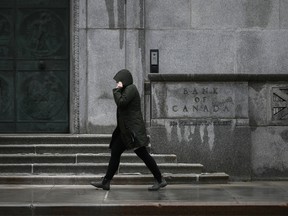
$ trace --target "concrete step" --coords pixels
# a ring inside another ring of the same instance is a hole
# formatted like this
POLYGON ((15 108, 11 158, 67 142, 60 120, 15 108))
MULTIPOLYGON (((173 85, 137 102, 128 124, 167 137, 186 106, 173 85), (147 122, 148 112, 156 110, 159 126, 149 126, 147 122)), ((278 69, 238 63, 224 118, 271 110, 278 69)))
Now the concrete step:
MULTIPOLYGON (((43 185, 88 185, 92 181, 100 181, 103 175, 66 175, 62 174, 60 175, 49 175, 45 174, 35 175, 24 175, 20 173, 11 175, 5 174, 0 174, 0 184, 6 184, 43 185)), ((206 184, 225 184, 229 181, 229 176, 224 173, 216 173, 194 174, 180 174, 162 173, 169 185, 170 184, 197 184, 201 183, 206 184)), ((111 183, 113 188, 113 185, 133 185, 152 184, 154 180, 152 174, 116 174, 111 183)))
POLYGON ((0 144, 0 153, 3 154, 67 154, 88 153, 106 153, 110 152, 109 145, 110 144, 25 144, 21 145, 17 144, 13 145, 2 144, 1 146, 0 144))
MULTIPOLYGON (((108 162, 110 157, 110 153, 86 154, 82 153, 72 154, 50 154, 44 153, 46 154, 0 154, 0 164, 24 164, 47 163, 99 163, 108 162)), ((151 154, 157 163, 176 163, 177 159, 176 155, 170 154, 154 154, 156 155, 151 154)), ((130 163, 138 163, 142 160, 134 153, 123 153, 121 157, 121 162, 130 163)))
MULTIPOLYGON (((99 179, 106 171, 110 155, 109 144, 111 138, 111 134, 81 135, 59 134, 52 134, 6 135, 1 134, 0 143, 0 183, 6 184, 86 184, 90 181, 99 179)), ((204 166, 200 164, 178 163, 176 155, 157 154, 153 155, 161 171, 170 183, 180 184, 185 183, 227 183, 229 178, 225 173, 207 174, 201 174, 204 166)), ((137 184, 152 183, 153 179, 150 172, 143 162, 137 157, 133 151, 128 151, 123 154, 119 168, 113 181, 116 184, 137 184)))
POLYGON ((27 144, 81 144, 100 143, 107 144, 110 142, 111 138, 111 134, 75 134, 77 135, 71 134, 1 134, 0 145, 3 144, 20 144, 18 145, 27 144))
MULTIPOLYGON (((86 174, 98 174, 105 173, 107 168, 108 163, 100 163, 96 164, 92 163, 64 164, 59 164, 53 163, 55 164, 0 164, 0 173, 16 173, 39 174, 45 173, 56 174, 64 174, 62 173, 71 174, 79 174, 77 175, 86 174)), ((175 163, 162 163, 158 165, 162 172, 180 174, 186 173, 190 173, 201 174, 203 167, 203 165, 199 164, 175 163)), ((134 173, 149 174, 150 172, 144 163, 120 163, 118 172, 123 174, 128 173, 134 173)))

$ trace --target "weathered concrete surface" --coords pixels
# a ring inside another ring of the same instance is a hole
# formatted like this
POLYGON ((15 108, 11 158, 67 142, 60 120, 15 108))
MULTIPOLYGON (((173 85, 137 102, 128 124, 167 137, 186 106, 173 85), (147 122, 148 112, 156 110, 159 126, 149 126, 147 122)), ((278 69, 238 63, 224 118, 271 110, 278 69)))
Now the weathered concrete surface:
POLYGON ((287 178, 288 174, 288 131, 287 127, 273 126, 268 126, 264 127, 260 127, 254 128, 251 133, 252 147, 251 155, 252 159, 252 170, 255 178, 269 179, 282 178, 287 178))
MULTIPOLYGON (((248 82, 194 82, 192 77, 183 77, 182 82, 165 81, 161 82, 151 82, 151 139, 152 151, 158 152, 173 153, 177 155, 178 161, 189 162, 193 162, 200 161, 204 166, 208 172, 221 170, 228 173, 232 178, 236 176, 243 179, 249 179, 251 162, 250 158, 251 146, 248 110, 248 82)), ((174 75, 175 79, 179 76, 174 75)))
POLYGON ((201 29, 235 29, 244 28, 275 29, 279 29, 279 1, 269 0, 268 1, 258 0, 249 1, 245 0, 230 1, 224 0, 191 0, 191 14, 192 28, 201 29))
POLYGON ((288 67, 288 31, 284 30, 280 31, 268 31, 242 31, 237 34, 237 52, 237 68, 236 73, 244 73, 267 74, 272 73, 283 74, 287 73, 288 67))
POLYGON ((87 129, 88 133, 104 133, 105 127, 115 125, 116 121, 116 108, 113 97, 112 90, 115 86, 115 82, 113 78, 117 71, 118 71, 125 67, 125 50, 120 48, 119 36, 120 32, 119 30, 96 30, 92 29, 88 31, 88 69, 87 92, 87 110, 88 108, 87 114, 88 122, 87 129), (110 64, 112 59, 113 59, 114 64, 110 64))
POLYGON ((280 28, 287 29, 288 29, 288 12, 287 14, 288 6, 288 1, 286 0, 280 0, 280 28))
POLYGON ((101 29, 106 28, 112 29, 125 28, 144 28, 144 0, 126 0, 128 1, 120 0, 105 0, 99 1, 91 0, 87 0, 87 4, 88 12, 87 10, 88 18, 88 28, 97 28, 101 29))
MULTIPOLYGON (((86 11, 87 7, 86 9, 87 4, 87 0, 82 0, 80 1, 79 2, 79 28, 84 29, 87 27, 87 9, 86 11)), ((82 38, 81 36, 80 38, 82 38)))
POLYGON ((209 171, 220 169, 227 173, 232 177, 245 179, 254 178, 287 178, 287 156, 288 152, 287 148, 288 134, 287 128, 288 122, 287 108, 288 92, 287 77, 270 80, 268 75, 262 77, 257 75, 205 75, 171 75, 163 74, 161 75, 150 75, 151 83, 151 138, 152 150, 156 152, 175 153, 179 161, 200 162, 209 171), (207 82, 209 77, 211 81, 207 82))
POLYGON ((166 188, 156 192, 149 192, 146 185, 134 186, 130 185, 126 186, 118 186, 112 185, 110 191, 96 190, 91 186, 58 186, 53 185, 41 186, 33 185, 29 186, 25 185, 14 186, 4 185, 0 185, 0 215, 18 216, 22 215, 29 216, 45 216, 81 215, 94 216, 96 211, 98 215, 109 216, 113 215, 126 216, 165 215, 169 216, 180 215, 230 215, 245 215, 286 216, 288 211, 287 206, 287 182, 236 182, 231 184, 223 185, 216 184, 210 185, 168 185, 166 188))
POLYGON ((87 81, 88 83, 87 76, 87 71, 88 65, 87 56, 87 46, 86 48, 87 40, 87 31, 84 29, 80 29, 79 32, 79 44, 80 42, 79 49, 79 68, 81 68, 81 76, 79 76, 79 96, 80 94, 79 101, 79 121, 80 125, 79 130, 80 128, 80 133, 88 133, 86 132, 87 120, 87 92, 87 81))
POLYGON ((267 96, 269 92, 268 87, 265 83, 252 83, 250 84, 249 85, 249 109, 250 125, 256 126, 257 125, 267 125, 268 121, 268 111, 267 113, 269 103, 267 102, 269 101, 267 96))
POLYGON ((169 119, 153 119, 151 127, 151 138, 152 152, 159 152, 172 153, 176 154, 179 162, 189 162, 194 163, 197 161, 204 165, 206 172, 213 172, 221 170, 229 174, 232 179, 237 178, 246 179, 250 179, 250 168, 251 164, 250 155, 251 149, 250 130, 249 126, 236 126, 237 122, 232 120, 197 120, 185 119, 181 120, 169 119))
MULTIPOLYGON (((159 49, 159 69, 160 73, 167 74, 173 73, 178 74, 203 73, 201 74, 214 73, 234 73, 235 43, 235 36, 233 32, 225 31, 227 32, 215 31, 194 31, 190 30, 172 31, 165 31, 147 30, 146 35, 146 50, 155 49, 159 49)), ((149 60, 149 52, 146 52, 146 59, 149 60)), ((151 63, 147 60, 147 66, 151 63)))
MULTIPOLYGON (((103 0, 99 1, 89 0, 79 0, 80 51, 79 56, 80 80, 79 103, 80 133, 110 133, 115 125, 115 108, 111 91, 115 84, 112 78, 117 71, 123 68, 127 68, 132 71, 137 86, 143 99, 143 82, 149 73, 150 63, 150 49, 159 49, 160 60, 159 64, 160 74, 247 74, 260 75, 267 74, 272 75, 287 74, 288 68, 288 0, 229 0, 177 0, 103 0)), ((277 103, 272 101, 273 88, 285 80, 263 80, 263 83, 249 83, 246 98, 244 104, 248 103, 248 108, 240 110, 241 104, 226 115, 209 115, 222 120, 231 116, 236 128, 229 127, 228 131, 233 130, 236 135, 233 145, 242 139, 237 130, 248 130, 249 126, 253 127, 253 137, 261 136, 263 128, 275 126, 287 127, 287 119, 277 119, 277 115, 273 115, 273 111, 277 112, 277 103)), ((167 125, 161 122, 165 112, 169 117, 174 118, 180 115, 165 109, 160 112, 154 107, 151 114, 149 110, 151 99, 146 95, 145 113, 149 120, 151 115, 156 115, 157 119, 155 128, 147 128, 154 133, 158 130, 163 130, 167 125)), ((257 167, 252 169, 257 177, 262 175, 258 168, 264 166, 264 161, 260 162, 254 158, 252 163, 257 167)), ((214 126, 214 131, 225 137, 224 131, 226 126, 214 126)), ((184 117, 202 118, 203 115, 198 116, 193 113, 185 113, 184 117)), ((261 145, 252 138, 251 148, 257 148, 261 145)), ((241 90, 239 95, 235 94, 235 98, 242 98, 246 93, 241 90)), ((270 146, 270 139, 262 139, 264 145, 270 146)), ((270 157, 278 157, 274 151, 270 151, 270 157)), ((222 142, 228 144, 228 139, 220 138, 222 142)), ((278 161, 277 166, 277 170, 282 162, 278 161)), ((169 95, 174 97, 176 104, 179 98, 169 95)), ((169 101, 166 106, 174 105, 169 101)), ((233 89, 233 87, 227 87, 227 91, 233 89)), ((187 129, 176 129, 183 132, 187 129)), ((183 106, 182 113, 187 110, 183 106)), ((166 132, 161 131, 164 137, 166 132)), ((187 99, 187 104, 192 102, 187 99)), ((173 110, 179 109, 180 105, 173 110)), ((173 136, 177 135, 176 131, 173 136)))
POLYGON ((121 30, 104 30, 92 29, 88 31, 88 65, 87 84, 88 88, 87 93, 87 100, 88 108, 87 115, 88 119, 87 128, 88 133, 111 133, 116 123, 116 106, 113 97, 112 90, 115 86, 115 82, 113 79, 114 75, 121 69, 126 68, 131 71, 134 79, 134 83, 138 88, 140 94, 142 94, 143 84, 144 65, 143 58, 144 53, 143 34, 142 30, 137 31, 133 30, 125 32, 125 38, 121 41, 121 30))
POLYGON ((190 29, 190 13, 191 15, 190 6, 190 0, 176 0, 178 1, 170 0, 146 0, 145 3, 146 29, 190 29))
MULTIPOLYGON (((79 63, 80 71, 80 102, 79 109, 81 133, 109 133, 115 124, 110 92, 110 78, 118 69, 127 68, 132 71, 141 94, 143 97, 143 81, 149 72, 150 64, 150 49, 159 49, 160 58, 159 65, 160 73, 165 74, 244 74, 286 74, 288 62, 287 46, 288 42, 287 24, 288 20, 287 10, 288 6, 288 0, 257 0, 253 1, 241 0, 233 0, 229 1, 221 0, 156 0, 104 0, 100 1, 88 0, 79 1, 79 27, 81 31, 79 36, 80 46, 79 63)), ((256 113, 257 121, 267 121, 256 113)))
POLYGON ((287 108, 287 101, 288 97, 287 93, 285 94, 285 90, 287 92, 288 86, 282 83, 254 83, 249 85, 249 111, 251 130, 251 139, 252 143, 251 156, 253 178, 263 178, 267 179, 272 178, 287 178, 288 174, 288 132, 287 127, 288 123, 287 108))
POLYGON ((83 7, 83 1, 80 5, 80 27, 87 26, 86 30, 87 34, 87 44, 85 47, 85 35, 81 34, 84 38, 80 38, 82 43, 80 48, 87 51, 81 57, 83 63, 86 59, 87 69, 81 68, 83 80, 80 84, 81 90, 80 103, 81 111, 80 113, 81 131, 88 133, 111 133, 116 123, 115 117, 116 110, 111 89, 115 87, 113 77, 118 71, 124 68, 129 69, 133 74, 135 83, 142 95, 143 82, 143 78, 145 74, 145 36, 144 31, 140 30, 144 27, 144 0, 130 1, 95 1, 87 0, 87 8, 83 7), (81 14, 86 13, 85 17, 81 14))

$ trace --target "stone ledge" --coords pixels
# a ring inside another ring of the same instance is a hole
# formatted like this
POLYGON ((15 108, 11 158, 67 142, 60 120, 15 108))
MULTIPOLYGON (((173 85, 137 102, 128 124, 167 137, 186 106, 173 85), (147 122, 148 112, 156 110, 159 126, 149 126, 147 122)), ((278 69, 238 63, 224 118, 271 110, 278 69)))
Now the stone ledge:
POLYGON ((74 144, 83 143, 81 144, 90 143, 109 143, 112 136, 112 134, 1 134, 0 137, 0 144, 74 144))
POLYGON ((159 82, 159 81, 164 82, 185 82, 189 81, 189 82, 193 81, 202 82, 208 81, 213 82, 269 82, 288 81, 288 74, 148 74, 148 77, 150 81, 159 82))
MULTIPOLYGON (((59 174, 41 174, 35 175, 22 173, 8 174, 0 174, 0 184, 19 185, 83 185, 89 185, 89 182, 94 181, 100 181, 104 174, 93 174, 95 175, 87 174, 77 175, 69 174, 71 175, 59 174)), ((222 173, 196 174, 186 173, 178 174, 162 173, 169 185, 182 184, 227 184, 229 181, 229 175, 222 173)), ((113 179, 112 185, 137 185, 150 184, 154 182, 154 177, 150 174, 131 173, 129 174, 116 174, 113 179)))

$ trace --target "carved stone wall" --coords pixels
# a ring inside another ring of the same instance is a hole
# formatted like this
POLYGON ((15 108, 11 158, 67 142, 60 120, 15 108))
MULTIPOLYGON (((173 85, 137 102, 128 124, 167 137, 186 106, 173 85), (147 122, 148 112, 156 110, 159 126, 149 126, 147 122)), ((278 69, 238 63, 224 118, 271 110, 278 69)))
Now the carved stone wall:
POLYGON ((152 151, 156 153, 169 153, 176 154, 179 162, 202 163, 208 172, 226 171, 234 179, 263 179, 286 178, 288 174, 288 143, 287 82, 283 81, 288 79, 288 75, 246 75, 226 74, 218 75, 158 74, 150 74, 150 82, 146 97, 150 105, 146 110, 146 121, 150 126, 150 130, 152 151))
POLYGON ((147 129, 151 131, 152 143, 154 135, 154 150, 164 151, 168 142, 172 153, 179 151, 183 160, 207 163, 212 170, 225 171, 236 176, 252 176, 256 178, 288 176, 287 145, 288 141, 287 120, 287 72, 288 16, 286 12, 288 8, 287 0, 248 1, 230 0, 135 0, 131 1, 119 0, 72 0, 71 5, 71 92, 70 125, 72 133, 110 133, 115 125, 115 106, 111 90, 114 85, 113 76, 119 69, 126 68, 132 71, 135 83, 139 89, 144 102, 147 129), (150 49, 159 49, 159 74, 177 74, 167 86, 164 80, 154 80, 157 84, 146 85, 145 98, 143 93, 144 80, 148 78, 150 65, 150 49), (194 151, 194 158, 186 152, 197 142, 198 149, 194 151), (181 74, 187 76, 190 84, 184 83, 181 74), (242 161, 246 162, 237 169, 233 169, 242 161), (224 85, 222 80, 224 74, 233 76, 226 76, 224 85), (162 140, 166 136, 168 141, 162 140), (204 153, 197 155, 197 151, 204 153), (239 159, 233 160, 240 155, 239 159), (196 161, 197 156, 200 161, 196 161))
POLYGON ((70 99, 71 103, 70 112, 70 129, 71 133, 79 133, 80 131, 80 126, 79 113, 80 109, 79 104, 79 83, 80 79, 79 62, 79 27, 80 29, 79 22, 79 13, 80 15, 79 6, 79 0, 73 0, 71 3, 71 35, 71 65, 70 92, 70 99))
POLYGON ((271 103, 272 117, 271 121, 274 123, 284 124, 285 122, 287 125, 288 121, 288 86, 279 86, 277 87, 272 87, 271 103))

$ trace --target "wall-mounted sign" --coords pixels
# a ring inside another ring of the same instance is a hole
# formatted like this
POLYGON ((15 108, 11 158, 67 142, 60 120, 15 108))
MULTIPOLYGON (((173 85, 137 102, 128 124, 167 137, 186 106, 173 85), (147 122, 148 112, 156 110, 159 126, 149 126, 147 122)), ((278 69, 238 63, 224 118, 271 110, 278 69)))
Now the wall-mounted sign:
POLYGON ((152 118, 204 118, 248 118, 248 107, 247 88, 246 84, 240 83, 204 83, 182 82, 178 83, 170 82, 166 83, 162 82, 152 83, 152 118))

